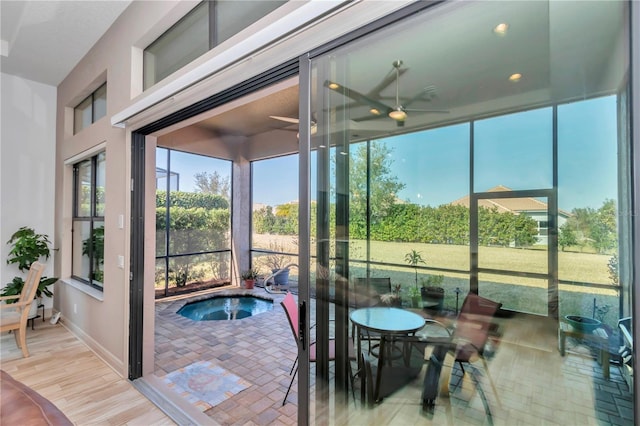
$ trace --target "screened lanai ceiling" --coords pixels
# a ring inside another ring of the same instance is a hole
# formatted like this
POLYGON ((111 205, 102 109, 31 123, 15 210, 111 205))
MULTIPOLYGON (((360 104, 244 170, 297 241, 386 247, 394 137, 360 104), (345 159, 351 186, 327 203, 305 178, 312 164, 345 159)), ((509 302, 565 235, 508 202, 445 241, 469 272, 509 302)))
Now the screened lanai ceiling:
MULTIPOLYGON (((425 93, 411 104, 411 108, 445 110, 449 113, 432 113, 408 112, 406 127, 400 128, 388 116, 372 119, 369 104, 346 97, 342 100, 333 96, 340 108, 349 108, 348 127, 353 139, 397 133, 419 128, 425 128, 561 102, 583 99, 616 92, 622 85, 622 52, 613 47, 624 31, 623 2, 585 2, 581 4, 580 16, 574 16, 573 2, 527 2, 471 2, 448 4, 431 9, 427 24, 402 26, 386 29, 351 44, 347 63, 336 64, 335 80, 345 87, 390 106, 395 104, 396 87, 395 79, 390 77, 393 61, 402 60, 398 88, 401 103, 425 93), (509 24, 505 34, 500 34, 493 30, 500 23, 509 24), (508 78, 515 74, 522 75, 516 82, 508 78)), ((262 97, 219 113, 214 111, 195 125, 219 134, 251 136, 276 129, 296 130, 297 125, 272 119, 273 115, 297 118, 298 102, 297 86, 278 91, 265 90, 262 97)))

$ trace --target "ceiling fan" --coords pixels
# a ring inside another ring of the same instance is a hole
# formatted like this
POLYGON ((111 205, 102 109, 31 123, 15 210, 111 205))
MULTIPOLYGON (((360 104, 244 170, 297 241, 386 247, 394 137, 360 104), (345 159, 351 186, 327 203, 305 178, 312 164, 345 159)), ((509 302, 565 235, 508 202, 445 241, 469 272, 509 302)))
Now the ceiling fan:
MULTIPOLYGON (((298 118, 279 116, 269 116, 270 118, 281 121, 294 124, 299 124, 299 120, 298 118)), ((313 135, 317 133, 317 123, 316 121, 312 119, 310 125, 310 131, 311 135, 313 135)))
POLYGON ((330 81, 326 81, 325 86, 352 99, 361 104, 369 106, 371 115, 363 118, 355 119, 353 121, 362 121, 380 118, 380 117, 387 116, 395 121, 398 127, 402 127, 408 116, 408 112, 443 113, 448 113, 448 110, 418 109, 409 109, 408 106, 421 98, 428 101, 434 98, 436 94, 435 86, 431 85, 425 87, 421 90, 413 97, 402 104, 400 100, 400 76, 407 70, 400 67, 404 64, 402 60, 395 60, 392 64, 392 69, 390 73, 395 76, 396 89, 395 92, 395 103, 393 107, 371 97, 363 94, 330 81))

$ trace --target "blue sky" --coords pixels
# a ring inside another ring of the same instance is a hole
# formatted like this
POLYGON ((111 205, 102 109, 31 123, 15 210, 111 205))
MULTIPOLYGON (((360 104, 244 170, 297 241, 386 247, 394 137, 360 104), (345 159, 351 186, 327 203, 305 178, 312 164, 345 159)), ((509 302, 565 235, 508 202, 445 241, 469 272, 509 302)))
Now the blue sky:
MULTIPOLYGON (((558 112, 559 208, 569 211, 576 207, 600 207, 606 198, 617 199, 617 145, 616 98, 612 96, 560 106, 558 112)), ((474 143, 475 151, 475 191, 482 192, 501 184, 514 190, 543 189, 552 187, 552 108, 534 110, 477 121, 475 125, 474 143)), ((469 194, 469 123, 384 139, 392 151, 393 171, 406 186, 399 194, 401 199, 421 204, 435 206, 453 201, 469 194)))
MULTIPOLYGON (((616 97, 611 96, 559 106, 558 114, 559 208, 569 211, 576 207, 600 207, 606 198, 617 199, 617 142, 616 97)), ((535 110, 480 120, 475 123, 475 190, 481 192, 502 184, 512 189, 539 189, 550 188, 552 184, 551 154, 552 150, 552 108, 543 108, 535 110)), ((469 122, 442 128, 381 139, 391 150, 390 157, 392 172, 405 186, 398 198, 419 204, 436 206, 450 202, 469 194, 469 122)), ((298 199, 298 156, 290 155, 253 163, 254 202, 273 206, 298 199)), ((181 174, 180 190, 193 191, 193 173, 200 171, 217 172, 226 177, 232 172, 230 162, 206 157, 193 156, 173 151, 171 168, 181 174)), ((159 167, 163 157, 158 154, 159 167)))

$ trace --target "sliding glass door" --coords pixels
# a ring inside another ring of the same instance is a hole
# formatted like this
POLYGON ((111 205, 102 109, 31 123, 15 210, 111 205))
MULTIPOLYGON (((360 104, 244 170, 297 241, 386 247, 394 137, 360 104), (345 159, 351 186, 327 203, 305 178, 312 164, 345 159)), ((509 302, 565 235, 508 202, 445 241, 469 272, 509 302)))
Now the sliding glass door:
POLYGON ((311 56, 306 76, 302 71, 301 103, 301 182, 313 182, 300 192, 307 204, 301 215, 302 237, 308 237, 308 250, 301 245, 301 260, 310 259, 300 280, 309 279, 307 303, 316 356, 299 391, 306 392, 311 423, 417 423, 452 424, 544 421, 550 423, 597 422, 606 412, 598 401, 616 395, 622 401, 606 414, 614 422, 632 421, 623 407, 632 405, 633 389, 619 357, 617 366, 604 361, 602 349, 617 332, 618 320, 631 316, 630 247, 624 235, 630 235, 630 148, 625 90, 628 83, 627 2, 456 2, 440 4, 311 56), (434 412, 423 411, 422 398, 428 361, 413 349, 394 359, 394 344, 381 353, 362 345, 362 328, 367 326, 355 312, 373 306, 394 309, 389 323, 379 328, 381 347, 385 337, 403 350, 410 336, 429 346, 434 333, 428 326, 412 331, 390 331, 391 323, 415 314, 428 324, 434 319, 454 327, 468 293, 477 293, 503 307, 491 317, 488 338, 479 353, 487 364, 479 364, 481 372, 453 367, 448 398, 437 401, 434 412), (568 330, 565 315, 598 320, 598 337, 575 333, 570 347, 558 351, 558 333, 568 330), (415 375, 397 384, 387 376, 400 377, 402 368, 417 369, 415 375), (421 288, 436 289, 442 299, 436 303, 422 297, 421 288), (389 282, 387 289, 371 294, 372 282, 389 282), (363 377, 374 380, 373 401, 363 377), (596 385, 605 379, 610 386, 607 391, 596 385), (584 362, 589 366, 576 372, 575 365, 584 362), (518 374, 509 367, 518 360, 518 374), (351 347, 368 348, 354 354, 351 347), (355 397, 351 392, 354 371, 355 397))

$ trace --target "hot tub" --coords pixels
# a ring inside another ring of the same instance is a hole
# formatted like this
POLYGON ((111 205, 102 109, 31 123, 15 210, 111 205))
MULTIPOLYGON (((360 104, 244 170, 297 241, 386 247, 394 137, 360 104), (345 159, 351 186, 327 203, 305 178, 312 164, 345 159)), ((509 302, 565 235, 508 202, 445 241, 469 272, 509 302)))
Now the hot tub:
POLYGON ((235 320, 245 318, 265 312, 273 309, 273 301, 251 296, 215 296, 207 299, 188 303, 178 310, 178 314, 195 321, 228 320, 235 320))

